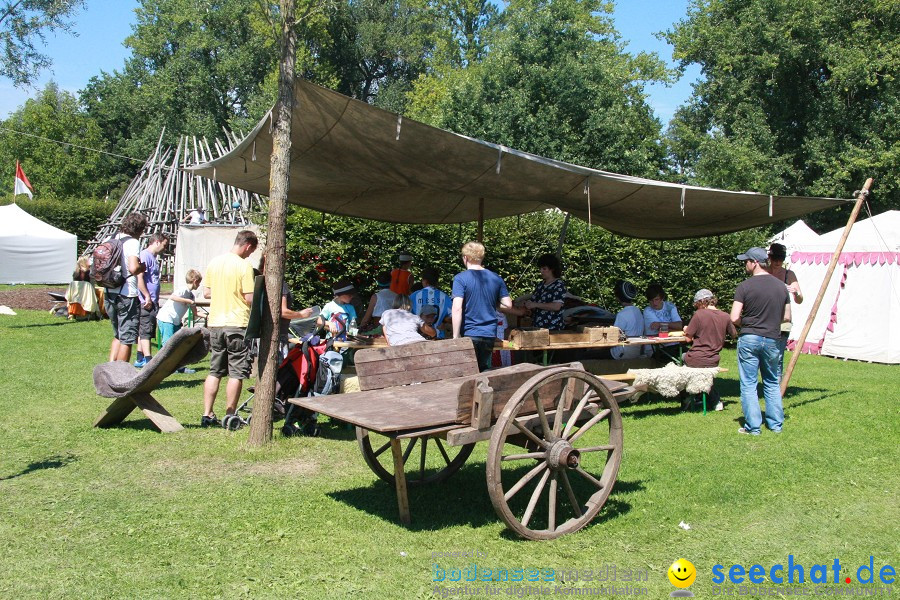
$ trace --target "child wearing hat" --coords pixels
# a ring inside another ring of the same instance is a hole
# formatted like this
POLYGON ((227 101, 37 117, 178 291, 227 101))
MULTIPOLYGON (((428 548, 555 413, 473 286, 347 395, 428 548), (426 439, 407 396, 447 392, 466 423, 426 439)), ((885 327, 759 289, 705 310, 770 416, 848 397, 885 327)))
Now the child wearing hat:
POLYGON ((327 338, 335 337, 345 340, 348 328, 358 320, 356 311, 351 302, 356 289, 352 282, 348 279, 341 279, 333 285, 334 299, 323 307, 316 324, 327 329, 327 338))

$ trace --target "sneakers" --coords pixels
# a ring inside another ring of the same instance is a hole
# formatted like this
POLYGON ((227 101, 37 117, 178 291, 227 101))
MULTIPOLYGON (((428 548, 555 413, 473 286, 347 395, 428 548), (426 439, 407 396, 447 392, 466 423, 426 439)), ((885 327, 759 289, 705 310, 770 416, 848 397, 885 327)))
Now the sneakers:
POLYGON ((186 374, 193 374, 197 372, 195 371, 197 370, 186 367, 182 367, 176 370, 177 373, 186 374))
POLYGON ((201 427, 209 427, 221 425, 219 420, 213 412, 211 415, 207 416, 205 415, 201 417, 201 421, 200 423, 201 427))
POLYGON ((752 432, 744 427, 742 427, 737 430, 738 434, 753 435, 759 436, 760 434, 759 432, 755 433, 752 432))
POLYGON ((140 369, 147 365, 149 362, 148 358, 143 357, 133 362, 133 366, 140 369))
POLYGON ((716 405, 714 410, 717 411, 722 411, 724 410, 724 406, 722 401, 718 401, 716 405))

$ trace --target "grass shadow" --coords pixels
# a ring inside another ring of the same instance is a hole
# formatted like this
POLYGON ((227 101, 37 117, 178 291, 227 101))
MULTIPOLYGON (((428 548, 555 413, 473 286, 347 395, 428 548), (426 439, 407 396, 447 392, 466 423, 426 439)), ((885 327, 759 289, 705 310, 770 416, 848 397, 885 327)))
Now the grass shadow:
MULTIPOLYGON (((412 523, 406 526, 410 531, 432 531, 454 526, 466 526, 477 528, 503 521, 494 510, 487 487, 484 462, 477 462, 466 465, 450 478, 442 483, 408 488, 409 505, 412 523)), ((373 475, 374 481, 368 486, 329 492, 328 496, 356 509, 395 523, 400 523, 395 487, 373 475)), ((598 516, 585 527, 590 527, 627 514, 633 506, 622 497, 644 490, 641 480, 617 482, 598 516)), ((502 535, 514 540, 521 539, 508 529, 502 535)), ((523 466, 521 474, 527 470, 523 466)))
POLYGON ((69 325, 75 321, 61 320, 62 321, 51 323, 36 323, 24 325, 11 325, 5 326, 11 329, 31 328, 38 327, 49 327, 69 325))
POLYGON ((17 473, 8 476, 0 477, 0 481, 10 480, 16 478, 38 471, 48 469, 55 469, 63 467, 78 460, 74 455, 70 454, 64 455, 54 455, 39 461, 34 461, 17 473))

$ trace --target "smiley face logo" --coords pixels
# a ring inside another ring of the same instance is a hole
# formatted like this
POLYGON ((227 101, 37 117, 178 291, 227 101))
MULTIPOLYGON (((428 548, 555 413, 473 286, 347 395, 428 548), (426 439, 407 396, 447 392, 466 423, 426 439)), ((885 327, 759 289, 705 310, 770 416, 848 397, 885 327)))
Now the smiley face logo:
POLYGON ((673 586, 680 588, 686 588, 692 585, 696 578, 696 569, 692 563, 682 558, 675 561, 668 569, 668 577, 673 586))

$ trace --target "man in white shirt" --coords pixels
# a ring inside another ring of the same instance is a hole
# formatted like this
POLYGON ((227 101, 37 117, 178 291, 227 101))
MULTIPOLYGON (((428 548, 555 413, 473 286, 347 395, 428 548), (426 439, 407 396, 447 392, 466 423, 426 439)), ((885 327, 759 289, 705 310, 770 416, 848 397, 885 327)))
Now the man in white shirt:
POLYGON ((137 343, 140 309, 141 305, 138 296, 139 290, 147 300, 146 308, 150 308, 152 301, 143 279, 137 276, 144 268, 139 259, 140 251, 140 238, 148 224, 147 217, 139 213, 131 213, 124 218, 120 227, 120 231, 115 237, 122 240, 122 272, 129 274, 121 287, 106 289, 105 307, 113 327, 114 337, 111 344, 109 361, 130 361, 131 353, 131 346, 137 343))

